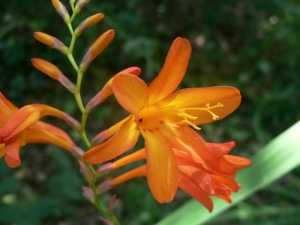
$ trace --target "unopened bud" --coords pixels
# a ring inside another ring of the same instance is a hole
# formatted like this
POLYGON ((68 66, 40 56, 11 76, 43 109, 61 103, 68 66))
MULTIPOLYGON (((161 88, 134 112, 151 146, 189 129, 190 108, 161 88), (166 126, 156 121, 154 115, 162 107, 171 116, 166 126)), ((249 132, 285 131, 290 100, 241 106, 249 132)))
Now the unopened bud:
POLYGON ((99 219, 105 223, 107 225, 114 225, 113 221, 107 219, 102 217, 99 217, 99 219))
POLYGON ((85 30, 101 21, 104 17, 104 14, 100 13, 94 15, 89 17, 79 24, 80 25, 76 28, 75 33, 74 31, 76 37, 80 36, 85 30))
POLYGON ((58 81, 64 86, 71 92, 73 93, 76 87, 59 69, 56 66, 49 62, 45 60, 38 58, 34 58, 30 60, 35 68, 36 68, 45 74, 49 76, 53 79, 58 81))
POLYGON ((111 29, 107 31, 99 37, 89 49, 85 55, 80 65, 80 70, 83 72, 85 72, 92 60, 98 56, 110 43, 113 39, 115 34, 115 31, 111 29))
POLYGON ((114 211, 117 206, 120 202, 120 200, 115 196, 117 195, 113 195, 113 196, 110 200, 108 209, 112 211, 114 211))
POLYGON ((54 37, 44 33, 40 32, 34 32, 34 38, 40 42, 51 47, 56 49, 60 51, 64 54, 66 55, 68 52, 68 47, 64 45, 61 41, 54 37))
POLYGON ((78 0, 78 1, 75 7, 75 12, 78 14, 90 0, 78 0))
POLYGON ((69 14, 65 6, 58 0, 52 0, 52 4, 58 13, 63 19, 66 23, 68 23, 70 18, 69 14))
POLYGON ((83 191, 83 195, 92 203, 95 204, 95 198, 94 193, 91 188, 86 186, 82 186, 83 191))
POLYGON ((85 163, 80 160, 77 162, 79 162, 80 168, 80 172, 86 180, 87 181, 89 182, 93 180, 93 175, 86 165, 85 163))
POLYGON ((111 189, 113 184, 112 180, 108 180, 104 181, 97 186, 97 193, 99 193, 99 194, 107 191, 111 189))
POLYGON ((114 166, 114 163, 107 163, 101 166, 97 169, 97 173, 99 177, 104 175, 108 173, 112 170, 113 170, 114 166))
POLYGON ((82 149, 74 145, 72 145, 71 148, 71 152, 77 159, 81 159, 83 158, 83 154, 85 153, 82 149))

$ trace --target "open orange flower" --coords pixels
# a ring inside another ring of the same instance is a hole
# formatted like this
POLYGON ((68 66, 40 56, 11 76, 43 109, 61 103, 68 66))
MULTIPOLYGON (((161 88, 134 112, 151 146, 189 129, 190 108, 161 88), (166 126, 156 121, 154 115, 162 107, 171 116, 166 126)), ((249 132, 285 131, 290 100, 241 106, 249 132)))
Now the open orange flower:
POLYGON ((160 73, 151 83, 148 88, 145 82, 136 76, 128 74, 119 74, 114 77, 112 84, 112 88, 116 98, 122 107, 132 114, 130 116, 103 133, 106 138, 115 133, 114 136, 104 143, 93 148, 84 154, 84 158, 87 162, 95 164, 110 160, 120 155, 135 145, 141 132, 145 140, 145 147, 147 162, 147 177, 149 186, 152 193, 156 200, 161 203, 166 202, 170 202, 173 198, 176 192, 178 184, 178 164, 173 149, 174 148, 186 153, 192 157, 195 162, 202 164, 204 168, 211 170, 217 166, 217 161, 212 151, 205 143, 205 142, 189 125, 196 129, 201 129, 196 125, 208 123, 223 118, 232 112, 239 106, 241 99, 240 93, 236 88, 223 86, 203 88, 189 88, 174 92, 183 78, 187 68, 191 52, 191 46, 188 40, 183 38, 177 38, 173 43, 170 49, 163 67, 160 73))
MULTIPOLYGON (((226 154, 235 146, 235 142, 228 142, 219 144, 206 143, 207 147, 211 149, 219 162, 219 166, 212 170, 207 170, 200 164, 195 162, 192 157, 185 153, 176 149, 173 149, 177 160, 179 173, 178 182, 178 187, 196 199, 206 207, 209 211, 213 211, 213 203, 210 196, 215 196, 231 203, 231 199, 230 196, 232 192, 236 192, 240 189, 241 185, 234 180, 237 170, 245 168, 251 165, 250 160, 242 157, 232 156, 226 154)), ((125 173, 111 180, 105 181, 99 185, 100 191, 107 190, 133 178, 147 175, 147 169, 146 164, 125 173)), ((146 157, 145 149, 141 149, 114 162, 103 165, 99 170, 114 170, 139 160, 145 159, 146 157)))
POLYGON ((54 116, 68 121, 71 118, 66 114, 59 110, 46 105, 36 104, 25 106, 19 109, 8 100, 4 96, 0 91, 0 158, 5 156, 5 160, 8 166, 12 168, 20 166, 21 161, 19 155, 20 147, 28 143, 51 143, 59 146, 67 150, 71 150, 74 144, 70 137, 62 130, 50 124, 44 122, 38 121, 41 117, 48 115, 54 116))

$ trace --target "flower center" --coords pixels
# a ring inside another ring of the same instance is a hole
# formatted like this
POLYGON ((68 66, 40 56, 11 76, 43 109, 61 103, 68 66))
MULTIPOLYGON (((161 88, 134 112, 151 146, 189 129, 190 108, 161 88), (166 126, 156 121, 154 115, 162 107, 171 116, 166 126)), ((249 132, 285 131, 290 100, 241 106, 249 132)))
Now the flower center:
POLYGON ((215 105, 211 106, 208 102, 205 107, 178 108, 173 105, 165 107, 159 107, 155 106, 146 107, 142 109, 139 115, 139 120, 141 127, 144 131, 149 131, 160 130, 161 126, 167 123, 170 124, 187 124, 198 130, 202 129, 196 125, 195 122, 199 117, 192 115, 191 111, 205 111, 212 115, 212 120, 216 120, 220 117, 211 110, 225 106, 219 102, 215 105))

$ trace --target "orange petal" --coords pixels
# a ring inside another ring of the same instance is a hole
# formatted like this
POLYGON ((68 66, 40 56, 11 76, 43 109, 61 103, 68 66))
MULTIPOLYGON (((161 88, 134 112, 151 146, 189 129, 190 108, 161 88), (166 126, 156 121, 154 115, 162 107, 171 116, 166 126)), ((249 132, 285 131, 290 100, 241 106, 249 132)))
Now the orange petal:
POLYGON ((17 111, 18 108, 14 105, 0 92, 0 115, 1 113, 0 120, 0 125, 4 124, 15 111, 17 111))
POLYGON ((4 155, 6 150, 5 149, 5 144, 4 143, 0 143, 0 158, 4 156, 2 155, 4 155))
POLYGON ((196 132, 192 129, 186 125, 182 125, 177 127, 176 131, 172 131, 172 129, 169 130, 169 131, 165 129, 161 131, 166 139, 167 139, 172 147, 185 152, 191 156, 197 163, 201 163, 205 168, 210 169, 214 168, 216 165, 216 160, 212 151, 208 146, 202 137, 196 132))
MULTIPOLYGON (((86 106, 85 109, 89 112, 91 112, 95 107, 103 102, 108 97, 113 94, 112 86, 112 82, 114 78, 114 77, 109 80, 98 94, 94 96, 86 106)), ((141 69, 137 67, 130 67, 126 69, 125 69, 118 73, 119 74, 130 74, 134 75, 139 76, 141 72, 141 69)))
POLYGON ((26 142, 29 143, 43 143, 54 144, 63 148, 67 150, 71 150, 71 146, 75 144, 73 142, 71 139, 68 134, 59 128, 49 124, 39 121, 38 122, 30 127, 29 127, 26 138, 26 142))
POLYGON ((54 116, 59 118, 64 119, 63 114, 63 112, 50 106, 38 104, 34 104, 30 105, 27 105, 21 108, 14 113, 7 121, 0 130, 0 136, 4 141, 7 140, 20 133, 35 123, 42 117, 48 115, 54 116))
POLYGON ((214 189, 215 193, 214 196, 222 199, 229 203, 232 203, 232 201, 230 197, 231 193, 231 191, 230 190, 226 188, 222 188, 221 186, 215 186, 214 189))
POLYGON ((113 168, 114 170, 119 168, 121 167, 129 164, 146 158, 145 148, 142 149, 135 152, 121 158, 114 162, 113 163, 113 168))
POLYGON ((249 167, 251 165, 251 161, 249 159, 241 157, 229 155, 225 155, 224 158, 237 169, 241 169, 249 167))
POLYGON ((5 145, 5 160, 7 164, 10 168, 15 168, 19 166, 21 162, 19 154, 20 148, 22 141, 22 140, 21 136, 17 136, 19 137, 15 137, 14 140, 13 140, 5 145))
POLYGON ((191 52, 191 46, 188 40, 184 38, 179 38, 175 39, 175 40, 170 48, 163 67, 160 73, 151 83, 149 87, 149 103, 152 104, 160 100, 165 97, 171 93, 177 88, 184 76, 187 68, 191 52))
POLYGON ((179 171, 181 174, 187 177, 192 181, 203 189, 208 195, 211 193, 212 189, 212 184, 211 179, 207 172, 201 169, 185 160, 178 158, 177 159, 179 171))
POLYGON ((146 176, 146 165, 144 165, 129 171, 113 179, 112 184, 114 186, 116 186, 120 184, 129 180, 137 177, 146 176))
POLYGON ((234 192, 237 192, 239 189, 238 183, 233 179, 235 178, 224 176, 219 175, 211 174, 210 175, 212 182, 217 183, 223 185, 224 185, 229 188, 234 192))
POLYGON ((233 87, 223 86, 214 86, 216 87, 198 88, 189 88, 181 90, 169 96, 160 103, 166 105, 176 105, 176 107, 184 110, 187 114, 198 117, 196 120, 191 120, 195 124, 203 124, 212 122, 216 120, 220 120, 234 111, 239 105, 241 101, 241 96, 239 90, 233 87), (215 114, 218 118, 213 118, 215 114))
POLYGON ((138 139, 140 133, 138 129, 137 128, 137 123, 133 120, 135 120, 134 116, 132 116, 122 125, 117 133, 110 139, 106 142, 91 149, 84 154, 83 158, 89 163, 96 164, 104 162, 108 160, 110 160, 120 155, 131 148, 135 145, 138 139))
POLYGON ((108 129, 105 130, 96 135, 92 140, 91 144, 94 146, 101 144, 104 140, 110 137, 116 133, 117 133, 120 128, 130 117, 129 115, 128 117, 127 117, 114 125, 108 129))
POLYGON ((181 189, 196 199, 202 204, 211 212, 212 212, 213 208, 213 203, 211 199, 205 191, 190 180, 186 177, 180 174, 179 177, 179 181, 178 185, 180 189, 181 189))
POLYGON ((215 172, 222 174, 225 174, 229 176, 235 176, 236 174, 236 172, 233 166, 223 157, 222 158, 218 158, 217 161, 217 167, 215 168, 215 172))
POLYGON ((232 149, 232 148, 236 146, 235 142, 233 141, 229 142, 223 143, 207 143, 207 144, 212 150, 215 156, 216 157, 218 158, 223 156, 229 153, 232 149))
POLYGON ((115 96, 121 106, 131 113, 137 116, 138 118, 138 115, 143 106, 147 103, 148 99, 148 90, 147 86, 144 81, 137 77, 133 75, 127 74, 120 74, 115 76, 113 80, 113 85, 112 85, 115 96))
POLYGON ((175 155, 171 147, 161 135, 157 132, 148 132, 143 133, 145 140, 145 145, 147 161, 147 174, 148 184, 152 194, 157 201, 161 203, 168 202, 172 201, 177 190, 178 178, 178 168, 175 155))

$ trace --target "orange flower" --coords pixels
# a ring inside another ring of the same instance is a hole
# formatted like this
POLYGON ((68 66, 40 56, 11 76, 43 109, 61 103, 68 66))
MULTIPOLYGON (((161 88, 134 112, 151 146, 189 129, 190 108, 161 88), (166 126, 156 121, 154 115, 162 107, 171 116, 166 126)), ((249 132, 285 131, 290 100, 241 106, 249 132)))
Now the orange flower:
POLYGON ((173 43, 170 49, 163 67, 160 73, 151 83, 148 88, 142 79, 136 76, 128 74, 119 74, 114 77, 112 84, 113 91, 117 100, 121 106, 131 113, 129 117, 107 130, 106 134, 116 134, 106 142, 93 148, 84 154, 84 158, 87 162, 95 164, 110 160, 120 155, 135 145, 141 132, 145 140, 145 147, 147 162, 147 177, 149 186, 152 193, 156 200, 161 203, 166 202, 170 202, 173 198, 176 192, 178 184, 178 164, 174 153, 173 148, 177 149, 190 155, 197 163, 201 163, 203 167, 210 170, 216 167, 217 163, 216 159, 212 151, 205 143, 205 142, 189 125, 196 129, 201 129, 196 125, 208 123, 223 118, 232 112, 239 106, 241 99, 240 93, 236 88, 223 86, 203 88, 189 88, 174 92, 177 87, 183 78, 186 70, 191 52, 191 47, 189 41, 183 38, 177 38, 173 43))
POLYGON ((41 117, 48 115, 54 116, 64 120, 74 122, 70 117, 70 116, 59 110, 48 106, 39 104, 27 105, 19 109, 8 100, 4 96, 0 91, 0 158, 5 155, 5 160, 8 166, 12 168, 20 166, 21 161, 19 155, 20 147, 28 143, 51 143, 59 146, 67 150, 71 150, 74 144, 70 137, 62 130, 50 124, 38 121, 41 117))
MULTIPOLYGON (((231 203, 231 199, 230 196, 232 192, 236 192, 240 189, 241 185, 236 182, 234 178, 237 170, 245 168, 251 165, 250 160, 240 157, 228 155, 227 154, 236 144, 233 142, 232 142, 218 144, 206 143, 207 147, 211 149, 219 163, 215 170, 207 170, 200 164, 195 162, 192 157, 185 153, 176 149, 173 149, 177 160, 179 173, 178 180, 178 187, 196 199, 206 207, 211 212, 213 209, 213 203, 210 196, 215 196, 231 203)), ((147 169, 146 165, 143 165, 119 176, 111 180, 105 181, 99 185, 100 192, 116 186, 124 182, 137 177, 147 175, 147 169)), ((146 158, 145 149, 141 149, 114 162, 106 164, 99 168, 99 171, 115 170, 121 167, 136 161, 141 160, 146 158)))

